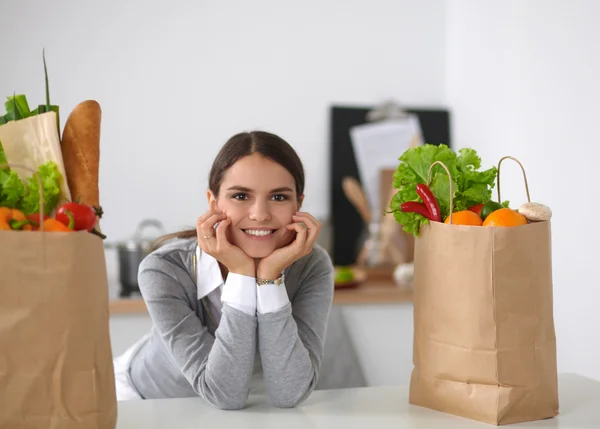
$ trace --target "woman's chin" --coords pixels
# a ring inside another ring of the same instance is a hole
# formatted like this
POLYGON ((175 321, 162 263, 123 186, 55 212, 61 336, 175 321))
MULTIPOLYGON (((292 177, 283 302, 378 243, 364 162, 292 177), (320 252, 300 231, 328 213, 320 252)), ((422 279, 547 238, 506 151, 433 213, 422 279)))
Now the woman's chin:
POLYGON ((265 258, 271 254, 275 250, 274 246, 260 245, 256 245, 251 244, 247 245, 241 245, 240 248, 250 257, 256 259, 260 259, 265 258))

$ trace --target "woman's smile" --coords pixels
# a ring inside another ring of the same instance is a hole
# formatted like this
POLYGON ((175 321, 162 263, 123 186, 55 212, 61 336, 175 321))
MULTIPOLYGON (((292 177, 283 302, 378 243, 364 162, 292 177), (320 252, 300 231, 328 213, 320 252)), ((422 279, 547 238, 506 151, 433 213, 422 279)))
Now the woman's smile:
POLYGON ((256 227, 252 227, 247 229, 241 229, 245 234, 247 239, 254 240, 259 240, 261 241, 273 239, 277 230, 273 228, 266 228, 264 227, 260 228, 256 227))

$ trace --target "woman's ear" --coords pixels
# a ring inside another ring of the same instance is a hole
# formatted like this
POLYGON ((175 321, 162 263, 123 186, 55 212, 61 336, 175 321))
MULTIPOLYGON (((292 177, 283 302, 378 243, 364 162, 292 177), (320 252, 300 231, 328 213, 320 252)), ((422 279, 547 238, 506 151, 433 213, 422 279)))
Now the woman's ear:
POLYGON ((215 201, 216 203, 216 198, 214 194, 211 190, 208 190, 207 193, 207 198, 209 206, 210 206, 211 202, 215 201))
POLYGON ((303 194, 299 196, 298 201, 298 210, 300 210, 301 209, 304 198, 304 194, 303 194))

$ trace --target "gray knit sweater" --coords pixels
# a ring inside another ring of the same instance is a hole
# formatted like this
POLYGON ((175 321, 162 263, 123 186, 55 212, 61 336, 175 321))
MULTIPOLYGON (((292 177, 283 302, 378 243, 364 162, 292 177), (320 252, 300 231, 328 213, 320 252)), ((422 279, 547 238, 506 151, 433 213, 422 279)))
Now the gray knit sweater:
POLYGON ((139 285, 153 323, 153 327, 148 340, 132 360, 130 372, 132 383, 143 398, 159 398, 200 396, 216 407, 224 409, 239 409, 244 407, 252 384, 262 380, 272 404, 278 407, 294 407, 307 398, 316 386, 323 354, 326 328, 332 303, 334 282, 331 258, 321 247, 315 246, 311 253, 297 261, 285 270, 285 286, 291 303, 276 312, 251 316, 224 303, 218 328, 213 326, 197 296, 196 281, 193 271, 193 258, 197 243, 195 239, 184 240, 173 240, 146 257, 140 266, 139 285))

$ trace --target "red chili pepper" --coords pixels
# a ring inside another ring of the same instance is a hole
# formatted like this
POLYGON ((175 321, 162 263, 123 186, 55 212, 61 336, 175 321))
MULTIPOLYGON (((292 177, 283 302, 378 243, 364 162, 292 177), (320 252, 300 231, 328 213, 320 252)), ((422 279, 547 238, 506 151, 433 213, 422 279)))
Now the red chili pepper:
POLYGON ((437 201, 435 197, 427 185, 421 183, 417 185, 416 190, 418 194, 422 199, 430 214, 430 219, 434 221, 441 222, 441 212, 437 201))
POLYGON ((410 201, 411 202, 406 202, 401 205, 401 208, 402 212, 411 212, 420 214, 424 216, 428 219, 431 220, 430 214, 429 211, 426 206, 422 203, 410 201))

